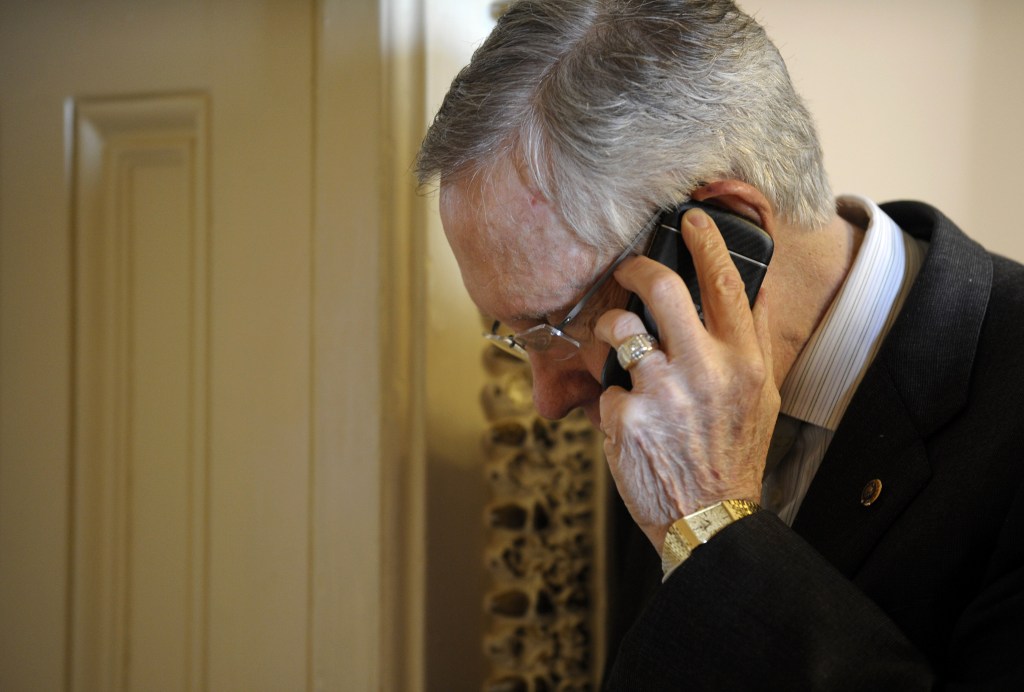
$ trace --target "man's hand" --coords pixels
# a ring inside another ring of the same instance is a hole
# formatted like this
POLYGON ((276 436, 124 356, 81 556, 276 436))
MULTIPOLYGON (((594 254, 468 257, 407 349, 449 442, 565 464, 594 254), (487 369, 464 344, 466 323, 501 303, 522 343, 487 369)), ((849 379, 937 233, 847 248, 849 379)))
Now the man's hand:
MULTIPOLYGON (((728 498, 759 501, 766 455, 779 407, 779 394, 774 382, 770 341, 763 295, 750 311, 743 282, 713 221, 700 210, 691 210, 682 218, 682 236, 693 257, 702 296, 705 324, 701 323, 684 282, 670 269, 646 257, 630 258, 614 274, 620 285, 637 294, 651 311, 659 327, 660 350, 646 356, 630 370, 634 388, 629 392, 615 386, 601 396, 601 427, 606 435, 605 450, 617 488, 635 521, 660 553, 667 529, 680 517, 728 498)), ((638 316, 618 308, 605 313, 596 323, 596 336, 615 348, 633 334, 646 332, 638 316)))

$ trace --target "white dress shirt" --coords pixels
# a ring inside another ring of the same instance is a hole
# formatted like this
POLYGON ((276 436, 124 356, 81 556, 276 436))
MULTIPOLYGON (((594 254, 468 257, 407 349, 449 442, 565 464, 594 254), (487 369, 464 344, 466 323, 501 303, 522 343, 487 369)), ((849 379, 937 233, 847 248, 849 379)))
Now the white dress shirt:
POLYGON ((854 393, 898 314, 919 270, 926 251, 926 244, 909 236, 871 200, 858 196, 843 196, 836 199, 839 215, 866 230, 862 244, 846 279, 822 320, 795 362, 781 388, 781 412, 772 445, 776 453, 770 452, 762 490, 762 506, 778 515, 787 525, 791 525, 854 393))

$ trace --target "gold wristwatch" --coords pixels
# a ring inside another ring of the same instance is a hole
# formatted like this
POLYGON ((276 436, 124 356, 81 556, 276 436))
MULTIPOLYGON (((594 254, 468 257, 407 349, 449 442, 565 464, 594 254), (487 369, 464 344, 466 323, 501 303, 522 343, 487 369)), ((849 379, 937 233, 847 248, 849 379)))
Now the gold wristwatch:
POLYGON ((665 579, 680 564, 688 558, 694 549, 706 542, 726 526, 761 509, 757 503, 745 500, 726 500, 680 518, 668 529, 662 549, 662 568, 665 579))

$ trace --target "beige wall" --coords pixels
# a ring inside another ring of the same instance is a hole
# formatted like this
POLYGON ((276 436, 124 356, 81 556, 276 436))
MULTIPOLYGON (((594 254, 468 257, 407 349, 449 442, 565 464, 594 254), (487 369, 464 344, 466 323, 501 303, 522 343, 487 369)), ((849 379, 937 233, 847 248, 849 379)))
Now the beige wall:
POLYGON ((1024 44, 1017 35, 1024 26, 1024 4, 1013 0, 858 0, 752 0, 742 5, 761 20, 787 60, 794 81, 816 118, 835 192, 863 193, 880 201, 911 198, 932 202, 988 248, 1024 261, 1024 235, 1018 231, 1013 201, 1024 179, 1017 160, 1024 152, 1024 134, 1018 124, 1024 119, 1024 44))

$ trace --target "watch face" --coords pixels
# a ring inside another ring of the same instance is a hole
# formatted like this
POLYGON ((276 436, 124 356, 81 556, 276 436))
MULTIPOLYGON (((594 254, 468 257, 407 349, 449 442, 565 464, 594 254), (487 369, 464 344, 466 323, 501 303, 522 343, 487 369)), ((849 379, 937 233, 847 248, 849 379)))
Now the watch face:
POLYGON ((736 521, 759 511, 760 507, 755 503, 743 500, 727 500, 689 515, 676 521, 670 528, 666 535, 662 550, 662 562, 663 572, 666 576, 687 558, 695 548, 708 541, 723 528, 736 521))

